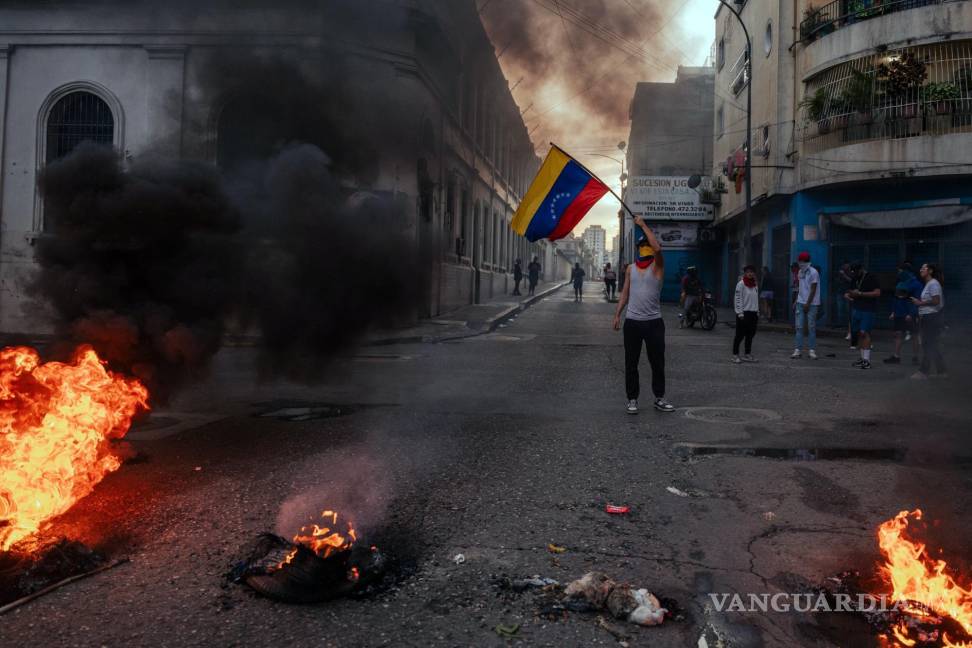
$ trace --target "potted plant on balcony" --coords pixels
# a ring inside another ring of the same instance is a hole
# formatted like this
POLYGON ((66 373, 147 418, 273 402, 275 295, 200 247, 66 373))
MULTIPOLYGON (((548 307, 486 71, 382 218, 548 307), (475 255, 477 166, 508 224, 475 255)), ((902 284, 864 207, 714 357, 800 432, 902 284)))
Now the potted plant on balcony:
POLYGON ((923 90, 925 105, 931 107, 937 115, 946 115, 953 113, 953 102, 961 96, 958 88, 953 82, 938 82, 928 84, 923 90))
POLYGON ((835 27, 833 22, 826 19, 822 12, 822 8, 812 6, 808 6, 805 10, 803 16, 803 20, 801 24, 801 38, 807 41, 812 41, 819 37, 826 35, 834 31, 835 27))
POLYGON ((804 111, 807 122, 814 123, 817 125, 817 134, 822 135, 830 132, 830 120, 825 118, 830 100, 830 97, 825 87, 820 87, 815 92, 804 97, 799 105, 804 111))
POLYGON ((908 120, 920 119, 918 108, 921 98, 921 88, 927 76, 926 63, 910 52, 905 53, 878 67, 878 74, 883 80, 885 99, 892 114, 901 119, 908 120))
POLYGON ((844 110, 849 113, 851 124, 851 129, 848 133, 848 139, 863 139, 869 136, 870 125, 874 122, 874 78, 872 74, 858 70, 851 70, 851 76, 840 96, 841 104, 844 110))

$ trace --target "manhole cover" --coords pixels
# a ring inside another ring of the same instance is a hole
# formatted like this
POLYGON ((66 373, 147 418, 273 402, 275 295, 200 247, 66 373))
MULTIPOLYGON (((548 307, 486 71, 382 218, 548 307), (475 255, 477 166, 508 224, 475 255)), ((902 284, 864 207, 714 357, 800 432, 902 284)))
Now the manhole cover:
POLYGON ((711 423, 724 424, 742 424, 769 421, 780 420, 781 416, 775 411, 765 409, 718 407, 695 407, 683 409, 684 415, 689 418, 711 423))

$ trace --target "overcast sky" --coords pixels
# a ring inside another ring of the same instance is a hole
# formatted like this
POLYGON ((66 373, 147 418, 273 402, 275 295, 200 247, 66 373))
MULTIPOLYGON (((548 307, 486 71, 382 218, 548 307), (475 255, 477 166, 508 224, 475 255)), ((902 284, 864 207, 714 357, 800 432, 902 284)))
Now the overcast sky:
MULTIPOLYGON (((551 140, 567 150, 619 192, 619 163, 594 154, 622 158, 617 143, 628 138, 630 124, 626 115, 637 81, 674 81, 677 65, 701 65, 709 54, 715 31, 713 18, 718 0, 565 0, 538 2, 531 0, 479 0, 483 19, 519 105, 539 155, 545 155, 551 140), (610 45, 554 9, 568 5, 593 24, 606 27, 622 37, 620 44, 610 45), (641 47, 641 55, 632 55, 630 46, 641 47)), ((600 224, 607 230, 608 247, 618 228, 618 201, 608 193, 573 231, 578 236, 590 224, 600 224)))

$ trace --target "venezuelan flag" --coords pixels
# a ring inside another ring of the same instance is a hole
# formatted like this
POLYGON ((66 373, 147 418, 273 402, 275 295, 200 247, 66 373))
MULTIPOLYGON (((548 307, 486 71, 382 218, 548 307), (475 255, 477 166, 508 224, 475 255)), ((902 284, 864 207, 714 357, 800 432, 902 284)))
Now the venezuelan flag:
POLYGON ((516 211, 511 224, 512 229, 532 242, 544 238, 555 240, 566 237, 586 214, 609 190, 607 186, 562 150, 553 145, 516 211))

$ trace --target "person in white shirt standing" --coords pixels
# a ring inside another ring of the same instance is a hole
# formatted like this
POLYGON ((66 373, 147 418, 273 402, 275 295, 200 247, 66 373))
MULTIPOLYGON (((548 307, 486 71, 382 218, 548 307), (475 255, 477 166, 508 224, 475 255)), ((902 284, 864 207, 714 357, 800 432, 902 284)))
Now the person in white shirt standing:
POLYGON ((794 309, 796 330, 795 337, 795 349, 790 358, 797 359, 801 358, 804 339, 804 326, 807 330, 807 344, 810 359, 816 360, 816 328, 817 314, 821 302, 819 289, 820 279, 818 271, 810 265, 811 255, 805 251, 799 254, 798 261, 799 268, 798 275, 799 288, 794 309))
POLYGON ((923 357, 919 370, 911 377, 915 379, 927 379, 933 361, 939 377, 946 377, 946 370, 944 360, 939 344, 939 340, 943 327, 944 294, 941 273, 937 265, 925 263, 919 270, 920 278, 926 283, 920 297, 911 299, 918 308, 920 332, 923 351, 923 357))
POLYGON ((744 273, 737 285, 735 290, 734 307, 736 318, 736 332, 734 337, 732 362, 738 364, 745 362, 758 362, 752 355, 752 341, 757 331, 758 321, 759 299, 755 266, 747 265, 744 269, 744 273), (739 351, 740 343, 745 339, 745 354, 740 358, 739 351))

